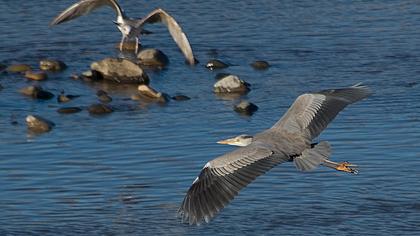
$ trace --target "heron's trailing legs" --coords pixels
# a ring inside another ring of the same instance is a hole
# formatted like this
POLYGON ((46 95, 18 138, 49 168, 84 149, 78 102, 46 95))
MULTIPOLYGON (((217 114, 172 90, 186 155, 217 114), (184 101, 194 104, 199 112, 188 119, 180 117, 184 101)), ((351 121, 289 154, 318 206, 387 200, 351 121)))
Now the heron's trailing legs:
POLYGON ((328 160, 323 160, 325 161, 321 164, 327 167, 332 168, 338 171, 341 171, 354 174, 358 174, 358 170, 356 169, 357 165, 351 163, 346 161, 347 162, 341 162, 339 163, 328 160))

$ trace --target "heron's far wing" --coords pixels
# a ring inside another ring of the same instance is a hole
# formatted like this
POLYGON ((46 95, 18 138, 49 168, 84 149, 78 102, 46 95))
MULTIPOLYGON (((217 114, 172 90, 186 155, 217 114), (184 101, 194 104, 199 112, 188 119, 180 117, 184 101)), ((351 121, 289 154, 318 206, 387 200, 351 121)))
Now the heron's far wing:
POLYGON ((189 41, 186 36, 182 29, 172 16, 163 10, 159 8, 154 10, 145 17, 140 20, 136 25, 139 27, 147 23, 154 23, 161 22, 166 25, 173 39, 176 43, 184 55, 189 64, 195 64, 195 59, 189 41))
POLYGON ((274 155, 272 151, 268 149, 256 146, 251 144, 251 145, 237 149, 234 151, 221 156, 207 163, 202 170, 189 189, 185 197, 179 210, 180 215, 182 216, 183 220, 192 224, 199 224, 203 221, 208 222, 236 196, 242 188, 246 187, 250 183, 257 177, 263 174, 279 163, 285 162, 290 158, 285 156, 281 157, 274 155))
POLYGON ((50 22, 50 26, 56 25, 76 18, 81 16, 84 15, 88 14, 94 10, 105 5, 107 5, 113 8, 117 15, 118 16, 122 16, 123 12, 121 8, 116 1, 117 0, 82 0, 74 4, 65 10, 57 16, 50 22))
POLYGON ((295 133, 299 133, 311 140, 319 135, 336 116, 338 113, 348 105, 368 97, 371 93, 370 89, 366 86, 362 86, 358 84, 351 87, 346 88, 325 90, 313 93, 307 93, 299 96, 288 110, 283 116, 271 129, 280 132, 295 133))

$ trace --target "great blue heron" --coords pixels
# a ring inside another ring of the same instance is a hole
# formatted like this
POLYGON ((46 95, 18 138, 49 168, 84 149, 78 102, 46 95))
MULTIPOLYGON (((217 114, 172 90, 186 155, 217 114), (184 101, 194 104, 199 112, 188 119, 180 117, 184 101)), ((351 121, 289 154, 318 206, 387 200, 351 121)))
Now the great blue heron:
POLYGON ((327 160, 330 154, 330 146, 328 142, 322 141, 317 144, 311 145, 311 141, 319 135, 344 107, 367 97, 372 93, 368 87, 357 84, 351 87, 338 89, 334 89, 300 95, 280 120, 269 129, 257 134, 244 146, 210 161, 204 166, 198 177, 194 180, 181 205, 179 212, 184 221, 194 224, 199 224, 203 221, 208 222, 238 194, 241 189, 245 187, 257 177, 263 174, 278 164, 292 160, 300 170, 312 170, 327 160))
MULTIPOLYGON (((320 163, 321 165, 334 169, 338 171, 346 172, 354 174, 358 174, 358 170, 354 168, 358 166, 346 161, 338 163, 330 160, 328 159, 324 159, 322 163, 320 163)), ((242 134, 235 137, 223 140, 218 141, 217 143, 243 147, 248 145, 252 143, 254 137, 250 135, 244 134, 242 134)), ((306 168, 303 165, 307 163, 298 161, 301 159, 291 157, 288 161, 293 161, 297 169, 301 171, 305 171, 312 170, 311 168, 306 168)), ((312 143, 311 148, 318 144, 319 143, 312 143)), ((326 157, 329 158, 329 155, 326 157)))
POLYGON ((123 50, 123 45, 126 40, 134 38, 136 42, 135 51, 137 54, 140 35, 143 31, 144 24, 151 23, 161 22, 166 25, 172 37, 184 55, 189 64, 194 64, 195 60, 189 41, 179 25, 171 15, 159 8, 154 10, 145 17, 140 19, 136 19, 130 18, 125 14, 123 9, 119 5, 116 0, 81 0, 65 10, 52 20, 50 26, 56 25, 76 18, 80 16, 88 14, 94 10, 105 5, 113 8, 116 14, 117 18, 114 22, 123 35, 119 46, 121 51, 123 50))

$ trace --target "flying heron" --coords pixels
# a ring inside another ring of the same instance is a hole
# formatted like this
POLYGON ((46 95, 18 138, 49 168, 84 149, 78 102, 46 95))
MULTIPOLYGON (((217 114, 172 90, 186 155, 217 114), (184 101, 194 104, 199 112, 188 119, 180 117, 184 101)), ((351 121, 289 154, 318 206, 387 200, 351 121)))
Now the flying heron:
POLYGON ((136 43, 135 47, 135 51, 137 54, 141 33, 145 32, 143 29, 144 25, 148 23, 153 23, 160 22, 166 25, 170 34, 184 55, 189 64, 195 64, 195 59, 189 42, 185 34, 182 29, 172 16, 160 8, 156 9, 149 13, 146 17, 138 19, 129 18, 124 12, 124 11, 119 5, 116 0, 81 0, 74 4, 55 17, 49 25, 52 26, 68 21, 89 13, 102 6, 108 6, 114 9, 117 17, 115 23, 122 34, 122 38, 118 48, 122 51, 123 49, 123 45, 127 39, 135 39, 136 43))
POLYGON ((322 141, 316 144, 312 144, 312 140, 318 136, 336 116, 339 112, 348 105, 368 97, 372 93, 368 87, 357 84, 351 87, 336 89, 325 90, 313 93, 307 93, 299 96, 281 119, 270 128, 253 136, 252 139, 246 139, 248 143, 242 143, 242 147, 218 157, 205 164, 198 177, 194 180, 185 197, 178 212, 186 223, 199 224, 204 221, 208 222, 236 196, 241 189, 245 187, 257 177, 263 174, 278 164, 293 160, 298 169, 307 171, 317 167, 328 159, 330 155, 330 144, 326 141, 322 141))
MULTIPOLYGON (((346 172, 354 174, 358 174, 358 170, 354 168, 358 166, 346 161, 338 163, 330 160, 328 159, 323 159, 323 161, 321 165, 334 169, 338 171, 346 172)), ((251 144, 254 137, 252 135, 242 134, 235 137, 223 140, 218 141, 217 143, 220 144, 224 144, 243 147, 248 145, 251 144)), ((312 170, 312 168, 305 168, 305 166, 301 166, 306 164, 306 162, 301 162, 300 163, 299 158, 294 158, 292 155, 289 161, 293 161, 297 169, 301 171, 305 171, 312 170)), ((312 148, 319 143, 312 143, 310 148, 312 148)), ((326 157, 329 158, 329 155, 326 157)))

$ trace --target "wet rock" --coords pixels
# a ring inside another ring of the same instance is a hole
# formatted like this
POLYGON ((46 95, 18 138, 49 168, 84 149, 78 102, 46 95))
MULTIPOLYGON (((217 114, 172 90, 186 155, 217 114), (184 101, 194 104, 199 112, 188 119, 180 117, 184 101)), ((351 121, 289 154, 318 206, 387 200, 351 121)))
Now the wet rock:
POLYGON ((53 98, 54 96, 51 92, 44 90, 42 87, 38 86, 29 86, 19 90, 20 93, 26 96, 28 96, 37 99, 47 100, 53 98))
POLYGON ((101 115, 108 114, 113 112, 113 110, 110 106, 103 104, 94 104, 88 107, 88 112, 93 115, 101 115))
POLYGON ((77 113, 81 111, 82 111, 82 109, 78 107, 64 107, 57 109, 57 112, 63 114, 70 114, 77 113))
POLYGON ((99 101, 104 103, 108 103, 112 101, 112 97, 111 97, 103 90, 98 90, 96 94, 98 98, 99 101))
POLYGON ((178 101, 183 101, 190 100, 191 98, 187 96, 183 95, 175 95, 177 96, 173 96, 172 99, 178 101))
POLYGON ((144 49, 138 53, 137 58, 139 59, 139 63, 144 66, 153 67, 163 68, 164 67, 169 63, 169 60, 167 56, 161 51, 157 49, 144 49))
POLYGON ((39 116, 35 115, 28 115, 26 118, 26 123, 29 130, 36 133, 41 133, 50 131, 55 125, 53 122, 39 116))
POLYGON ((220 69, 227 68, 229 65, 221 61, 216 59, 211 59, 213 60, 208 61, 206 65, 206 68, 211 69, 209 70, 220 69))
POLYGON ((79 97, 79 95, 66 95, 63 89, 60 94, 60 95, 57 96, 57 102, 60 103, 65 103, 70 101, 74 99, 75 98, 79 97))
POLYGON ((226 73, 217 73, 215 77, 216 80, 219 80, 232 74, 226 73))
POLYGON ((97 80, 98 79, 102 79, 118 83, 125 84, 149 84, 149 79, 147 75, 140 66, 127 59, 115 58, 107 58, 101 61, 92 63, 91 65, 91 69, 93 73, 95 72, 99 73, 97 80))
POLYGON ((245 100, 242 100, 240 103, 234 106, 234 110, 239 113, 246 115, 251 115, 258 110, 258 106, 245 100))
POLYGON ((149 86, 147 85, 139 85, 138 88, 139 94, 141 98, 145 98, 144 99, 162 103, 165 103, 169 101, 168 97, 169 97, 168 95, 160 92, 158 92, 149 86))
POLYGON ((41 70, 50 71, 61 71, 65 69, 67 67, 65 63, 61 61, 57 60, 49 59, 42 59, 39 64, 39 66, 41 70))
POLYGON ((235 76, 236 75, 230 75, 228 76, 223 78, 214 84, 214 92, 217 93, 239 93, 244 94, 248 92, 249 92, 249 84, 235 76))
POLYGON ((39 71, 38 72, 34 71, 26 71, 25 74, 25 78, 32 80, 40 81, 48 79, 47 78, 47 74, 45 72, 39 71))
POLYGON ((31 70, 31 67, 29 65, 25 64, 13 64, 15 65, 11 65, 7 67, 6 71, 12 73, 21 73, 31 70))
POLYGON ((270 66, 270 64, 266 61, 258 60, 250 64, 254 69, 259 70, 265 70, 269 68, 270 66))

